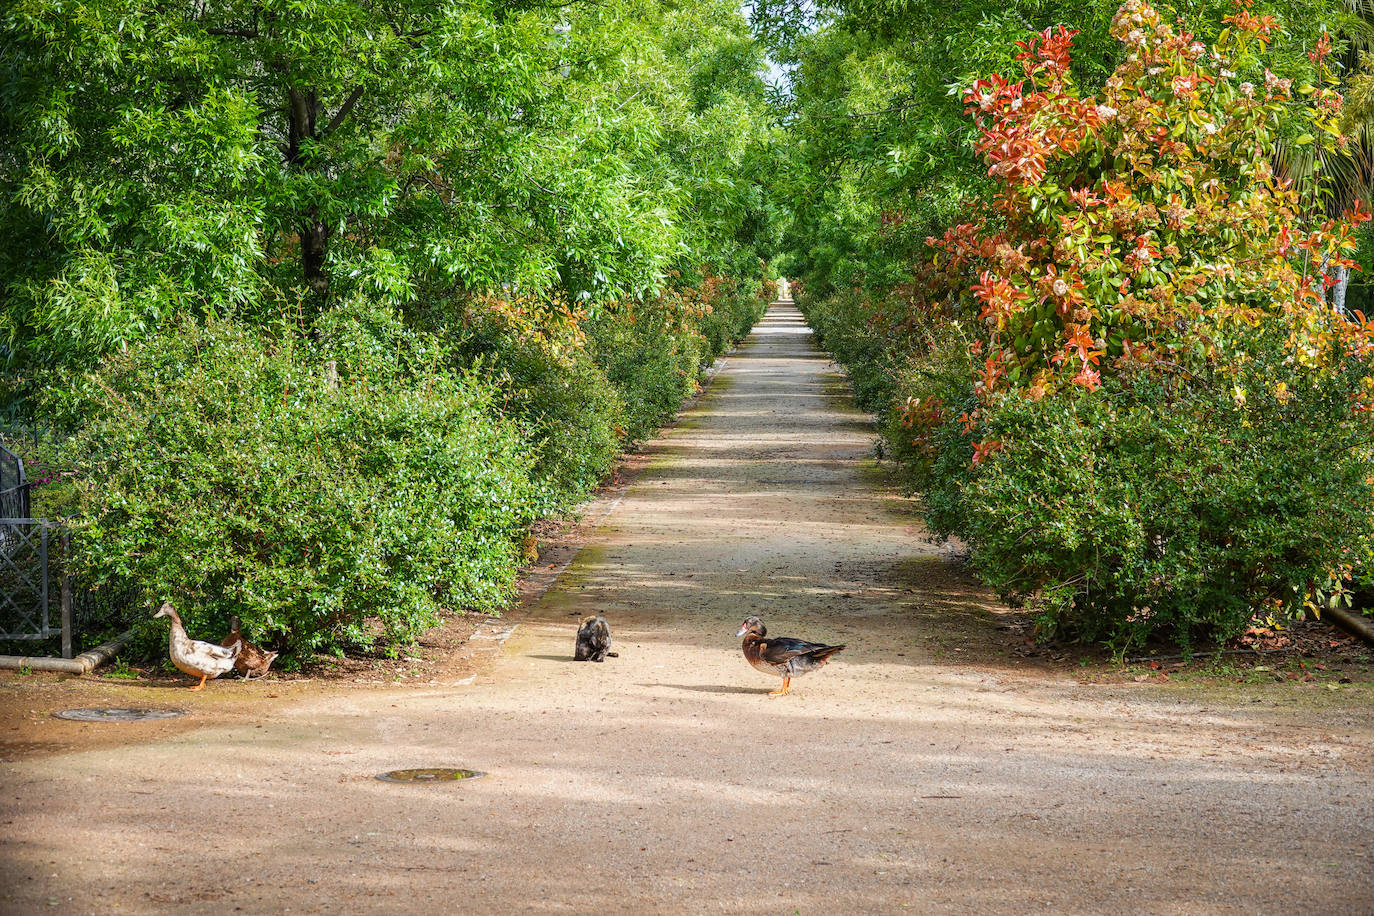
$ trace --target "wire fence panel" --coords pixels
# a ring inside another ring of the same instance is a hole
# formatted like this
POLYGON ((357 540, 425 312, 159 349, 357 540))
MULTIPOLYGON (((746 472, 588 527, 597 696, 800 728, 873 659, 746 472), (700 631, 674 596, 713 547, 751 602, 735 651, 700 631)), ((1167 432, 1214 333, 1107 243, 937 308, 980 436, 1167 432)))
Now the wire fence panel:
MULTIPOLYGON (((35 483, 26 476, 24 458, 0 442, 0 644, 0 654, 57 651, 59 636, 61 654, 69 659, 86 642, 129 629, 135 622, 144 603, 131 581, 93 583, 74 569, 70 560, 70 529, 65 521, 31 517, 31 489, 35 483), (44 640, 54 640, 48 647, 33 645, 44 640)), ((40 437, 36 430, 0 426, 0 432, 11 445, 40 437)))
POLYGON ((56 575, 58 567, 52 560, 52 549, 58 538, 54 526, 45 520, 22 517, 0 518, 0 640, 43 640, 62 633, 61 612, 61 584, 56 575))
POLYGON ((25 519, 30 517, 30 487, 26 477, 22 458, 0 443, 0 518, 11 519, 25 519))

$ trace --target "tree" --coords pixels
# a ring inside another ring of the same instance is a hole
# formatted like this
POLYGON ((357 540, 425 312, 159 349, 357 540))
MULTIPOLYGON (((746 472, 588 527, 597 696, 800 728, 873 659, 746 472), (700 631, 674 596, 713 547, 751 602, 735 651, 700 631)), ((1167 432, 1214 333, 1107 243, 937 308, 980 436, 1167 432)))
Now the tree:
POLYGON ((177 312, 316 315, 332 303, 360 295, 399 306, 500 290, 598 303, 652 295, 669 273, 723 254, 752 274, 759 266, 739 257, 769 218, 761 197, 759 149, 769 139, 756 51, 736 10, 722 3, 679 12, 648 0, 586 5, 509 4, 492 0, 304 5, 276 0, 194 5, 173 11, 137 0, 103 0, 78 7, 50 0, 11 4, 2 21, 0 125, 13 140, 0 164, 0 188, 18 204, 3 215, 0 283, 6 291, 4 328, 13 362, 86 362, 145 334, 177 312))

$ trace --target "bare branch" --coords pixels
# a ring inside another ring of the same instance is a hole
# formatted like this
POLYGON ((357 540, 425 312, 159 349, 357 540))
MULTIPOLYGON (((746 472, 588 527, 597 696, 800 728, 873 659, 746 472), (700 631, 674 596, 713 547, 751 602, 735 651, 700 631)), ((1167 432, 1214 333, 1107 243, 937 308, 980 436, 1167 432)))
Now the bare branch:
POLYGON ((321 138, 327 136, 340 126, 347 117, 363 93, 363 86, 358 86, 352 92, 331 121, 320 133, 321 138))

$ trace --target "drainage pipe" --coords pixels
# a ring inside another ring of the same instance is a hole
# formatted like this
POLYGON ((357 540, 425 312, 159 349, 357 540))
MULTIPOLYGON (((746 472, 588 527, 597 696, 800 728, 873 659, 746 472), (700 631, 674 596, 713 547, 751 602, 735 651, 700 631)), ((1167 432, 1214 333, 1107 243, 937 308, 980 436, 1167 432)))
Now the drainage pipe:
POLYGON ((28 668, 33 670, 52 671, 81 675, 89 673, 97 667, 107 662, 130 641, 134 634, 134 630, 129 630, 109 642, 98 646, 71 659, 0 655, 0 669, 19 669, 28 668))

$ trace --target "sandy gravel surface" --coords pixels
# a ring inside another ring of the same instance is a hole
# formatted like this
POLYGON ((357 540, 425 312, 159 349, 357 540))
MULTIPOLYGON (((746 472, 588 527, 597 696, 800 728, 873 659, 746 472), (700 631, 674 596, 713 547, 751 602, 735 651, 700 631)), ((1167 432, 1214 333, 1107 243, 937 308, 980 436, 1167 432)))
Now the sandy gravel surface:
MULTIPOLYGON (((1076 682, 1067 676, 961 657, 946 637, 968 627, 992 628, 997 608, 938 546, 924 541, 908 505, 880 486, 870 460, 873 432, 793 308, 777 305, 685 419, 650 448, 650 463, 556 584, 530 609, 478 634, 495 647, 473 681, 345 690, 214 681, 203 694, 99 683, 104 703, 179 705, 193 711, 175 727, 71 725, 69 745, 0 762, 0 912, 298 913, 511 912, 1374 913, 1374 710, 1365 693, 1076 682), (746 665, 733 634, 746 614, 763 616, 773 634, 849 645, 826 669, 796 681, 785 699, 764 695, 778 684, 746 665), (570 662, 577 617, 594 611, 609 617, 621 656, 600 664, 570 662), (385 769, 449 765, 487 770, 488 778, 456 785, 394 785, 372 778, 385 769)), ((45 716, 59 688, 4 685, 45 716)))

